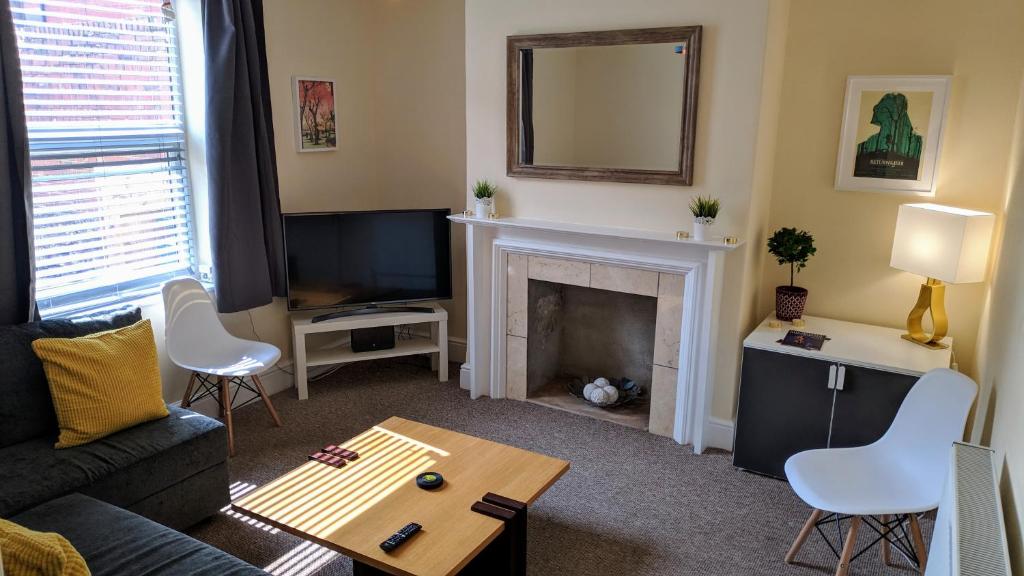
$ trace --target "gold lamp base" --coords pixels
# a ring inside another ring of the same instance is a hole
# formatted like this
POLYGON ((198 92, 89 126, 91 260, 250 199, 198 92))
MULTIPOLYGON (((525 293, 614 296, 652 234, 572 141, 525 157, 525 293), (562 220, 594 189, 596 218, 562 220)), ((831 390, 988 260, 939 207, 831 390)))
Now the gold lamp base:
POLYGON ((948 332, 948 321, 944 305, 944 298, 945 286, 941 280, 928 278, 921 288, 917 302, 907 318, 907 334, 903 334, 902 338, 909 341, 934 350, 946 349, 950 346, 941 342, 948 332), (934 331, 930 335, 924 331, 923 324, 924 315, 930 311, 934 331))

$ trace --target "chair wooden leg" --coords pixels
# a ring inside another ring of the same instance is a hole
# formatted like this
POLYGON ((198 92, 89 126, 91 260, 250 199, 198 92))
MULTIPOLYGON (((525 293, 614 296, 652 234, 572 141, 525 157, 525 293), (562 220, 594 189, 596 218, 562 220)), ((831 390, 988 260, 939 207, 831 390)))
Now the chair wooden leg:
POLYGON ((230 392, 230 380, 226 377, 222 376, 218 378, 218 383, 224 420, 227 428, 228 439, 229 455, 233 457, 235 454, 233 429, 230 392))
POLYGON ((250 376, 258 390, 264 404, 277 427, 281 427, 282 423, 272 403, 270 398, 265 389, 258 375, 254 374, 250 376))
POLYGON ((822 514, 822 510, 815 509, 806 521, 794 542, 788 552, 785 558, 785 562, 791 564, 795 561, 796 556, 805 542, 812 532, 817 522, 820 518, 822 514))
POLYGON ((861 519, 858 515, 851 518, 851 523, 840 558, 839 564, 836 571, 836 576, 846 576, 848 575, 853 554, 856 546, 857 535, 861 519))
MULTIPOLYGON (((883 538, 881 541, 881 554, 884 565, 888 566, 892 566, 891 551, 890 544, 887 538, 883 538)), ((887 525, 891 519, 889 515, 881 515, 881 522, 886 525, 887 525)))
POLYGON ((910 522, 911 530, 915 551, 919 561, 919 573, 924 576, 927 562, 927 550, 925 546, 919 522, 916 514, 910 514, 910 522))
POLYGON ((195 383, 198 377, 197 373, 193 371, 188 382, 188 384, 181 403, 181 407, 186 409, 190 407, 191 403, 191 397, 195 383))

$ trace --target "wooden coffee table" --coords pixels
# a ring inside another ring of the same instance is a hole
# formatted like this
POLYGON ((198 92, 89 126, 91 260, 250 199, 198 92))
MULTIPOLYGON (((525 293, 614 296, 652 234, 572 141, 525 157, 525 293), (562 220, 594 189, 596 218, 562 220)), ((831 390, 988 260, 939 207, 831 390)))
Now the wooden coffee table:
POLYGON ((438 576, 461 574, 525 574, 526 509, 570 468, 566 461, 408 420, 393 417, 339 446, 358 452, 360 458, 339 469, 311 460, 234 502, 233 509, 295 535, 352 557, 355 575, 380 574, 438 576), (380 550, 379 544, 411 521, 422 525, 422 530, 391 553, 380 550), (430 492, 415 486, 415 475, 427 470, 441 473, 446 485, 430 492))

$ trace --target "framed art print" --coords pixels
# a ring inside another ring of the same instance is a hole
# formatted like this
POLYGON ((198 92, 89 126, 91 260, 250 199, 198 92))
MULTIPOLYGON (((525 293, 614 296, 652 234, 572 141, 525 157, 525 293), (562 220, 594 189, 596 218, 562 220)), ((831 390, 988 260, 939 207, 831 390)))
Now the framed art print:
POLYGON ((848 78, 835 184, 836 189, 845 190, 889 192, 933 196, 944 120, 948 102, 951 76, 852 76, 848 78))
POLYGON ((331 79, 311 77, 293 77, 293 88, 296 129, 296 144, 298 152, 314 152, 337 150, 337 139, 335 81, 331 79))

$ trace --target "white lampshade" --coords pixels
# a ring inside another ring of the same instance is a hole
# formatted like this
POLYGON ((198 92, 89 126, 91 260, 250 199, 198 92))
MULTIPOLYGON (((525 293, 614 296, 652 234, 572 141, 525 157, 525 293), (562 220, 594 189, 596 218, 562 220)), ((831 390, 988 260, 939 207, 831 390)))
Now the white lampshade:
POLYGON ((899 209, 890 265, 895 268, 916 274, 950 283, 966 283, 984 281, 990 241, 994 223, 994 214, 928 203, 900 205, 899 209))

